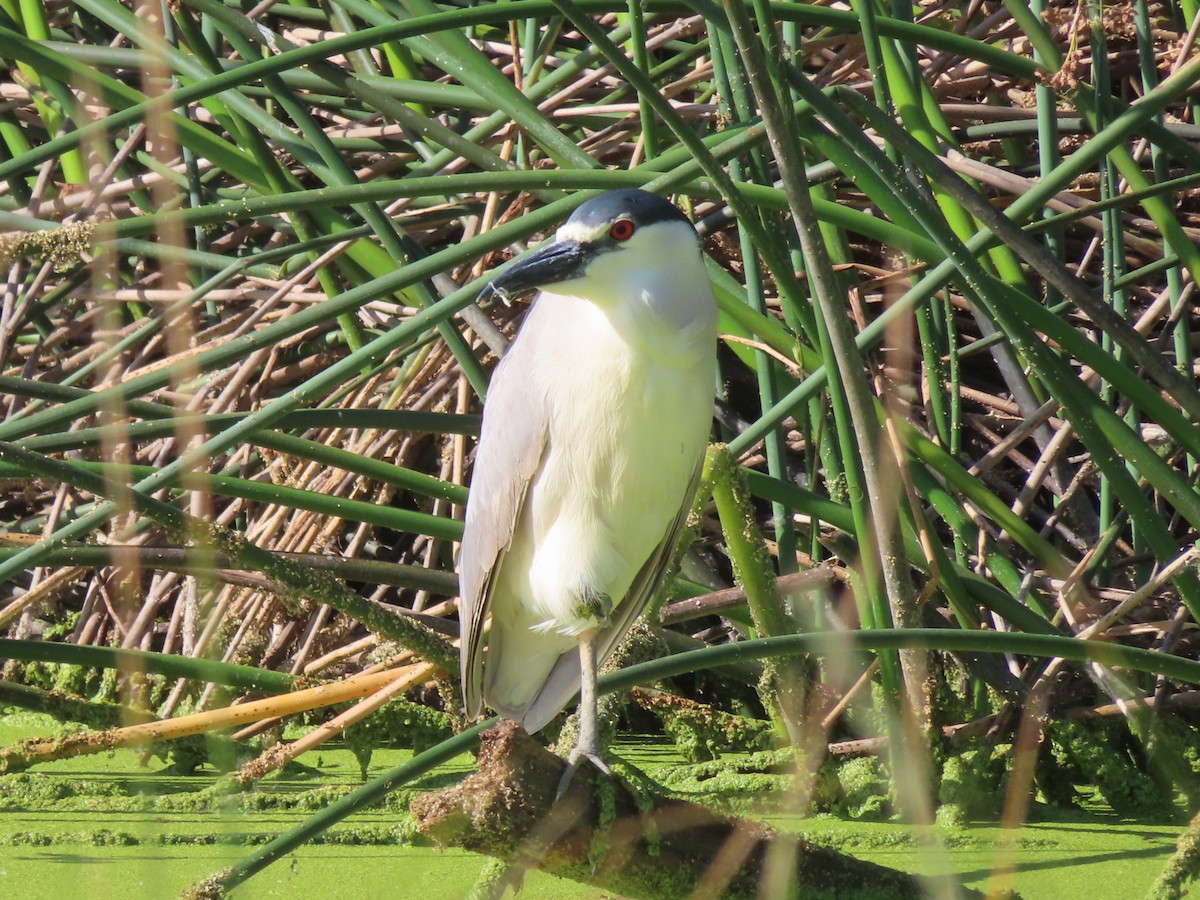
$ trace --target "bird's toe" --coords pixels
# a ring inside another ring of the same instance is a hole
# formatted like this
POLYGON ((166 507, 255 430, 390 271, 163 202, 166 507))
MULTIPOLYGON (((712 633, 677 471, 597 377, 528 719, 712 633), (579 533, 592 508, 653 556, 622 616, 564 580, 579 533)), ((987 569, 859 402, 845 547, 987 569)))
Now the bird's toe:
POLYGON ((557 787, 555 801, 561 800, 567 791, 576 773, 584 762, 589 762, 606 777, 612 777, 612 770, 604 761, 598 753, 579 747, 575 747, 568 756, 568 765, 561 778, 557 787))

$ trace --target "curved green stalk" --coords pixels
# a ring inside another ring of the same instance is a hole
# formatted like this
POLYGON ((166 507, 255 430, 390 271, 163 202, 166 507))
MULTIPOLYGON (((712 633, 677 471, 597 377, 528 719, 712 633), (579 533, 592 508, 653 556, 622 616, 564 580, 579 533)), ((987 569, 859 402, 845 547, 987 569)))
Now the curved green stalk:
MULTIPOLYGON (((706 454, 702 481, 711 491, 726 540, 736 583, 743 588, 756 632, 760 636, 793 634, 798 626, 787 613, 777 589, 770 556, 756 523, 743 476, 725 445, 711 445, 706 454)), ((771 712, 779 738, 798 745, 802 738, 806 695, 811 678, 802 660, 789 660, 782 663, 765 665, 760 690, 765 708, 771 712)))
POLYGON ((226 685, 240 690, 284 693, 292 689, 294 678, 285 673, 219 661, 146 651, 44 641, 0 639, 0 659, 54 663, 73 666, 147 672, 173 679, 183 678, 226 685))

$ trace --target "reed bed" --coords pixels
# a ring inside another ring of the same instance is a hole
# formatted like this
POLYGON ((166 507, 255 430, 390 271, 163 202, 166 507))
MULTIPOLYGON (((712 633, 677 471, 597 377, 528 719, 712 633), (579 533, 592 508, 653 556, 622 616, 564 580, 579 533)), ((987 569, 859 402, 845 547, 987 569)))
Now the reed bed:
MULTIPOLYGON (((721 311, 720 378, 709 467, 677 575, 622 658, 630 667, 610 714, 638 727, 663 727, 697 755, 788 744, 814 755, 880 755, 898 808, 917 822, 932 820, 947 759, 984 744, 1001 748, 1007 774, 997 814, 1016 827, 1035 798, 1068 802, 1053 786, 1101 779, 1095 748, 1183 817, 1200 809, 1195 753, 1200 601, 1195 279, 1200 272, 1200 131, 1195 123, 1196 3, 922 2, 915 5, 566 0, 437 5, 429 0, 167 4, 78 1, 0 4, 0 256, 8 273, 0 313, 0 628, 6 703, 48 709, 109 724, 137 709, 162 719, 203 711, 229 692, 276 693, 428 661, 415 688, 398 674, 329 733, 350 727, 402 690, 462 733, 418 758, 435 762, 474 739, 457 715, 454 553, 488 373, 519 325, 524 304, 476 303, 490 270, 549 232, 596 191, 638 185, 676 199, 702 231, 721 311)), ((1157 889, 1170 897, 1197 869, 1185 847, 1157 889)), ((236 869, 234 884, 283 852, 277 846, 236 869)))

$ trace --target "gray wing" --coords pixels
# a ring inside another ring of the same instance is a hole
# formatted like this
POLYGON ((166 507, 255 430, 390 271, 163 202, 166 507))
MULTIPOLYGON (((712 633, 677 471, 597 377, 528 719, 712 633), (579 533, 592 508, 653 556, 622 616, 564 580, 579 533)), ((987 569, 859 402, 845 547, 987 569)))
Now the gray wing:
POLYGON ((520 374, 529 370, 521 362, 531 348, 529 341, 516 340, 496 369, 489 388, 466 511, 464 533, 460 554, 460 661, 465 710, 470 719, 478 715, 482 706, 482 634, 497 573, 509 546, 530 486, 544 455, 548 434, 548 418, 544 404, 520 374))
MULTIPOLYGON (((703 458, 694 469, 691 481, 678 513, 669 525, 666 532, 637 574, 624 598, 615 608, 609 623, 598 636, 598 661, 602 664, 645 608, 659 588, 691 510, 692 501, 700 481, 703 458)), ((580 687, 580 666, 578 648, 572 648, 560 657, 523 717, 524 726, 531 734, 543 727, 568 703, 580 687)))

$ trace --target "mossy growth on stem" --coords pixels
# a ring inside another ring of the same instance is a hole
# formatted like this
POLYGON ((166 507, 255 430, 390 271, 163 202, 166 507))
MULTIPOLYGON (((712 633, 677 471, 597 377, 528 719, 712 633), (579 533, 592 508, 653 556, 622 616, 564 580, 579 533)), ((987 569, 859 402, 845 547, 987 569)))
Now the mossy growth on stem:
POLYGON ((890 818, 894 811, 894 803, 892 782, 881 759, 875 756, 862 756, 842 760, 837 763, 835 771, 840 787, 840 796, 828 811, 847 818, 871 821, 882 821, 890 818))
POLYGON ((1067 720, 1053 723, 1048 728, 1052 754, 1061 768, 1075 784, 1094 784, 1116 813, 1134 818, 1160 819, 1175 809, 1173 791, 1151 772, 1144 750, 1130 734, 1124 721, 1095 723, 1067 720))
POLYGON ((362 776, 365 781, 374 749, 385 746, 409 748, 418 753, 437 744, 453 735, 453 720, 447 713, 398 697, 350 728, 344 734, 345 743, 354 754, 359 764, 362 776))
POLYGON ((965 749, 944 761, 938 794, 939 806, 936 818, 941 825, 958 826, 972 820, 993 818, 1000 813, 1008 783, 1011 745, 995 745, 981 741, 975 741, 965 749))
POLYGON ((1176 851, 1147 895, 1147 900, 1179 900, 1190 894, 1187 885, 1200 879, 1200 815, 1197 815, 1179 838, 1176 851))
POLYGON ((693 763, 712 761, 720 758, 722 753, 737 752, 756 752, 770 749, 774 743, 775 732, 770 723, 725 712, 707 704, 699 703, 686 697, 659 691, 635 689, 633 696, 638 704, 658 717, 666 733, 684 758, 693 763))
POLYGON ((677 767, 661 779, 662 785, 678 795, 686 795, 714 809, 737 815, 751 814, 781 807, 815 812, 832 809, 843 796, 834 761, 828 760, 815 767, 793 748, 760 752, 734 759, 730 758, 677 767))
POLYGON ((1147 747, 1148 756, 1156 771, 1160 771, 1185 798, 1189 816, 1200 812, 1200 728, 1178 715, 1168 715, 1155 720, 1147 747))

